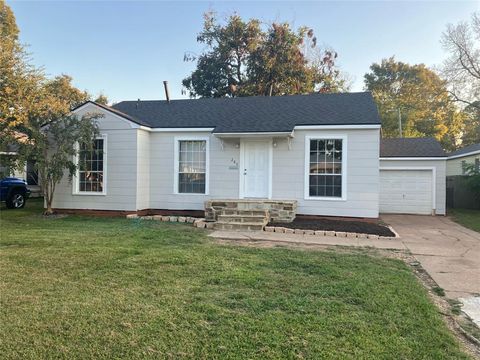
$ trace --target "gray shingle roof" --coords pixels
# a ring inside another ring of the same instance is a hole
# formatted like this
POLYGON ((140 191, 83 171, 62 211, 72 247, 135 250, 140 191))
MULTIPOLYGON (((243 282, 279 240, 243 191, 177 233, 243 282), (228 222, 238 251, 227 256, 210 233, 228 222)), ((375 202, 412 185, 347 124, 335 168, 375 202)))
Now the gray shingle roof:
POLYGON ((291 132, 296 125, 353 125, 380 124, 380 120, 376 106, 370 92, 356 93, 318 94, 266 97, 262 96, 250 97, 203 99, 171 100, 169 104, 165 101, 124 101, 113 105, 113 109, 124 114, 136 123, 154 128, 215 128, 214 133, 259 132, 291 132))
POLYGON ((466 154, 471 152, 480 151, 480 143, 476 143, 478 144, 473 144, 465 147, 461 149, 454 151, 448 154, 449 157, 454 156, 466 154))
POLYGON ((386 139, 381 139, 380 148, 380 157, 446 157, 445 153, 440 144, 436 139, 432 138, 388 138, 386 139))

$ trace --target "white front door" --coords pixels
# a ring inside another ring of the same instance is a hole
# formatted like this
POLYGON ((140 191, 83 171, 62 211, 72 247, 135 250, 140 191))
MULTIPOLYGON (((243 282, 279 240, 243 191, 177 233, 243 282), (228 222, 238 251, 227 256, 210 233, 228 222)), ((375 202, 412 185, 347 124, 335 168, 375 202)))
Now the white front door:
POLYGON ((242 178, 240 182, 243 192, 241 190, 241 197, 248 198, 269 198, 270 168, 271 142, 263 140, 261 141, 242 141, 242 145, 243 159, 240 170, 240 175, 242 178))

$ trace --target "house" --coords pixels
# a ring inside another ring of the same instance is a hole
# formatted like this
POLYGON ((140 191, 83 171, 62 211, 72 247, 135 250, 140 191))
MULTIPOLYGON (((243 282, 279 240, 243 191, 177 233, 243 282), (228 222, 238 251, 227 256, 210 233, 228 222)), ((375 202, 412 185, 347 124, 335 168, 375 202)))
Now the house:
POLYGON ((20 168, 12 166, 16 159, 18 155, 18 146, 12 145, 7 145, 6 147, 0 150, 0 179, 10 176, 17 177, 22 179, 26 181, 30 188, 34 196, 39 195, 40 190, 39 186, 39 182, 38 173, 35 168, 35 163, 33 160, 29 160, 20 168))
POLYGON ((469 184, 467 174, 468 176, 466 165, 474 165, 475 170, 480 171, 480 143, 474 144, 455 151, 448 154, 447 163, 447 183, 446 187, 447 197, 447 207, 452 208, 480 209, 479 195, 474 192, 469 184))
POLYGON ((104 116, 98 120, 100 135, 95 142, 95 152, 80 148, 80 157, 85 166, 79 170, 70 184, 66 176, 57 187, 53 207, 64 211, 89 210, 153 213, 208 210, 207 215, 215 217, 215 213, 226 207, 246 209, 267 209, 276 220, 287 221, 296 214, 374 218, 381 212, 407 212, 427 214, 445 214, 444 186, 445 158, 439 145, 431 140, 418 141, 418 152, 402 152, 411 145, 403 139, 382 145, 383 154, 380 158, 380 121, 376 106, 370 93, 357 93, 296 95, 276 97, 253 97, 162 101, 124 101, 110 107, 88 102, 72 111, 79 116, 89 113, 99 113, 104 116))
POLYGON ((452 152, 448 154, 447 165, 447 176, 466 175, 464 164, 474 164, 478 172, 480 169, 480 143, 477 143, 452 152))

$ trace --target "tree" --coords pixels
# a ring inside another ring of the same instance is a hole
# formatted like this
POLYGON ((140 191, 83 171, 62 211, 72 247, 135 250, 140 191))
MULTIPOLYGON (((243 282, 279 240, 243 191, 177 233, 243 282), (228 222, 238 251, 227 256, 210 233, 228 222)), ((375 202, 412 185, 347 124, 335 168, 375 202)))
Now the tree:
POLYGON ((441 42, 444 48, 449 54, 449 58, 443 63, 442 74, 447 81, 449 86, 449 90, 455 100, 463 104, 480 109, 480 13, 472 13, 471 22, 461 22, 456 25, 448 24, 445 32, 443 33, 441 42))
POLYGON ((366 89, 371 91, 377 104, 382 122, 382 132, 385 137, 396 137, 400 136, 413 137, 434 137, 442 142, 443 146, 448 149, 454 149, 461 133, 464 116, 454 105, 450 98, 444 81, 433 71, 422 64, 412 65, 398 61, 392 58, 382 60, 381 64, 373 63, 370 68, 371 71, 364 76, 366 89), (398 123, 401 122, 401 129, 398 123))
POLYGON ((107 96, 102 93, 100 93, 94 101, 95 102, 99 104, 106 105, 108 105, 109 101, 107 96))
POLYGON ((71 180, 77 169, 78 164, 74 161, 78 154, 78 144, 92 144, 95 137, 98 133, 98 129, 94 120, 99 116, 88 115, 78 119, 76 116, 68 115, 52 120, 46 125, 30 130, 31 147, 24 148, 27 152, 22 154, 34 160, 42 183, 42 188, 46 206, 45 215, 49 215, 53 214, 52 204, 54 197, 56 186, 63 178, 66 171, 70 180, 71 180))
POLYGON ((86 116, 78 118, 69 114, 72 108, 91 98, 87 91, 82 91, 73 86, 71 76, 61 75, 48 80, 41 71, 30 64, 30 59, 24 48, 18 41, 18 30, 13 13, 3 0, 0 0, 0 135, 0 146, 15 144, 18 149, 19 156, 15 158, 17 168, 29 160, 34 160, 39 174, 47 207, 45 213, 51 215, 55 188, 67 171, 70 179, 78 167, 74 160, 78 143, 92 144, 94 138, 98 131, 95 120, 98 116, 86 116))
POLYGON ((3 0, 0 0, 0 135, 0 147, 5 147, 6 145, 16 141, 16 131, 15 127, 27 124, 29 115, 30 114, 39 112, 38 101, 38 93, 41 86, 41 82, 44 78, 41 71, 30 64, 30 59, 24 48, 19 42, 18 36, 19 32, 13 13, 3 0))
POLYGON ((206 50, 199 57, 188 53, 183 59, 187 61, 197 61, 196 68, 182 83, 184 87, 191 97, 225 97, 260 95, 277 95, 307 93, 315 91, 330 92, 346 89, 347 85, 335 65, 336 54, 333 50, 321 51, 316 47, 317 40, 312 30, 304 27, 294 32, 287 23, 279 24, 273 23, 266 30, 262 29, 260 21, 254 18, 245 23, 238 15, 231 15, 224 26, 219 24, 213 12, 204 15, 204 28, 197 37, 198 42, 206 45, 206 50))
POLYGON ((478 196, 480 196, 480 169, 477 168, 476 164, 472 163, 468 163, 464 165, 465 175, 468 177, 466 178, 467 186, 478 196))
POLYGON ((465 146, 473 144, 480 143, 480 101, 471 105, 466 106, 464 110, 465 118, 462 131, 462 135, 461 140, 462 146, 465 146))

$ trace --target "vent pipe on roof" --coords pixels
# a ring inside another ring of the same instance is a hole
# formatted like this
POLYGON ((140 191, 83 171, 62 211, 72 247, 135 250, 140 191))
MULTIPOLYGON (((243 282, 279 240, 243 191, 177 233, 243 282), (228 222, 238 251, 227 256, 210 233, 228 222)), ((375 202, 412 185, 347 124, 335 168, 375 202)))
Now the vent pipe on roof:
POLYGON ((136 104, 136 109, 138 109, 139 108, 140 98, 138 98, 136 104))
POLYGON ((166 99, 167 103, 170 103, 170 100, 168 86, 168 81, 163 81, 165 92, 166 99))

